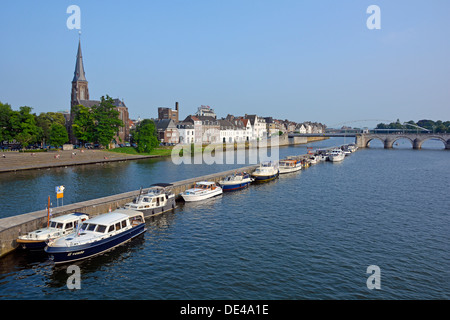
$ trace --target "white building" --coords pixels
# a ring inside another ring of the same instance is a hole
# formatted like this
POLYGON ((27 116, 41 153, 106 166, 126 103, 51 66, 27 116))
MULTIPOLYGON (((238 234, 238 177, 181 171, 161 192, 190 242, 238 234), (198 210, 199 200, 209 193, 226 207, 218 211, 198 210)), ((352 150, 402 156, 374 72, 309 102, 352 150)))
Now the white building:
POLYGON ((195 143, 195 126, 193 123, 187 122, 179 122, 181 123, 177 124, 177 128, 179 133, 179 143, 184 144, 190 144, 195 143))
POLYGON ((207 106, 201 105, 198 109, 195 115, 195 116, 200 117, 206 116, 211 117, 212 117, 215 119, 217 119, 217 115, 215 114, 214 109, 213 109, 209 106, 207 106))
POLYGON ((249 140, 255 140, 262 139, 267 137, 267 130, 266 126, 265 119, 256 115, 245 115, 245 118, 249 120, 252 127, 252 138, 249 140))

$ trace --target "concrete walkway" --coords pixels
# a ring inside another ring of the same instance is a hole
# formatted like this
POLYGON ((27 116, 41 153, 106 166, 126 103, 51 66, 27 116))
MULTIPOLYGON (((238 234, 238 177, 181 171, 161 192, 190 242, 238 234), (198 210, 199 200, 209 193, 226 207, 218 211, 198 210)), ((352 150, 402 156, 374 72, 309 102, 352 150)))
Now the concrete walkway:
POLYGON ((5 172, 12 172, 22 170, 28 170, 79 165, 92 164, 103 162, 108 162, 132 160, 157 157, 160 156, 148 156, 130 155, 100 150, 82 150, 78 149, 71 151, 55 151, 31 153, 13 152, 0 152, 0 173, 5 172))

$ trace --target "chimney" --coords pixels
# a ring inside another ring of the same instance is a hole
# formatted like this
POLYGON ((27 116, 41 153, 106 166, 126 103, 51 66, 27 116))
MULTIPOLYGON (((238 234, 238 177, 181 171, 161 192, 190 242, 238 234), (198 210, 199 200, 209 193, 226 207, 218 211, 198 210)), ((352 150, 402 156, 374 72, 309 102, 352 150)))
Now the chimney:
POLYGON ((177 103, 176 101, 175 106, 176 111, 179 111, 178 105, 178 101, 177 103))

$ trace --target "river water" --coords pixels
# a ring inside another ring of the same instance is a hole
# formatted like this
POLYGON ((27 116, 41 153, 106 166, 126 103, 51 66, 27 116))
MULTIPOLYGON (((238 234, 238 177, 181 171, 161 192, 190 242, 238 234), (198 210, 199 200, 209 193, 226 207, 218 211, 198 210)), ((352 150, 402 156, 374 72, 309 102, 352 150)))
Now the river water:
MULTIPOLYGON (((287 300, 336 299, 450 299, 450 213, 450 154, 438 141, 428 141, 422 150, 412 150, 410 143, 400 141, 393 150, 386 150, 376 143, 349 156, 341 163, 320 163, 300 172, 281 176, 275 181, 251 186, 246 190, 225 194, 221 197, 200 203, 182 205, 174 211, 147 222, 148 232, 130 243, 97 257, 78 263, 81 273, 81 289, 67 289, 67 266, 53 266, 42 253, 29 253, 18 249, 0 260, 0 299, 144 299, 149 300, 184 299, 207 300, 226 299, 287 300), (376 275, 381 288, 368 289, 368 279, 376 275), (379 273, 366 272, 369 266, 378 266, 379 273)), ((146 160, 0 175, 2 217, 43 209, 48 195, 52 195, 56 185, 66 185, 65 202, 70 203, 138 189, 157 182, 170 182, 237 167, 243 165, 175 165, 168 160, 146 160)), ((283 147, 279 151, 281 157, 306 153, 306 146, 283 147)), ((335 138, 311 144, 314 148, 342 144, 344 140, 335 138)))

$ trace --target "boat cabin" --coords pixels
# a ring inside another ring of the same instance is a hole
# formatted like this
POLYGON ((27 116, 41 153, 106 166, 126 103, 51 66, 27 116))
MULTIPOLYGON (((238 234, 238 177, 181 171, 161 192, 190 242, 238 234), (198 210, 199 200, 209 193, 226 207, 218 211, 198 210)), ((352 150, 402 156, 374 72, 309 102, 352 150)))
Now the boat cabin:
POLYGON ((194 188, 196 189, 209 190, 215 190, 216 188, 217 187, 215 182, 208 182, 204 181, 206 182, 200 182, 196 183, 194 188))
POLYGON ((131 228, 144 222, 144 218, 142 213, 135 211, 122 209, 98 216, 84 222, 80 229, 78 233, 79 235, 83 235, 87 233, 96 233, 100 234, 115 233, 118 231, 131 228))

